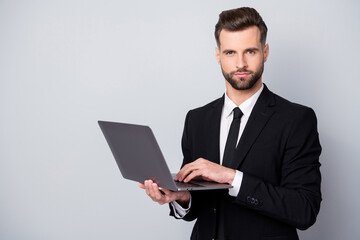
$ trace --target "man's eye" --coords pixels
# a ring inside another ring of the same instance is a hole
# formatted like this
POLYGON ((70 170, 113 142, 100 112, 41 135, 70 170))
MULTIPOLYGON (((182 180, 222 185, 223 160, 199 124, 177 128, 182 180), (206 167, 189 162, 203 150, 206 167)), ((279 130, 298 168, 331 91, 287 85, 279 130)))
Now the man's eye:
POLYGON ((234 54, 234 51, 230 51, 226 52, 226 55, 230 55, 234 54))
POLYGON ((249 54, 253 54, 256 53, 252 50, 248 50, 247 53, 249 54))

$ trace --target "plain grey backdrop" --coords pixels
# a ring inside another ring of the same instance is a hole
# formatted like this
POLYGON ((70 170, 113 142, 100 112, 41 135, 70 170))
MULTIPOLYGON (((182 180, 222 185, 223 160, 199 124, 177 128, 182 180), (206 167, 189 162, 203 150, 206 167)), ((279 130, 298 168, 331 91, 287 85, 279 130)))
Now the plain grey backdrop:
POLYGON ((0 0, 0 239, 12 240, 67 239, 189 239, 193 224, 168 217, 168 206, 159 206, 151 201, 137 184, 122 178, 96 120, 108 120, 151 125, 171 170, 178 171, 182 160, 180 143, 185 116, 188 110, 205 104, 223 94, 225 87, 223 78, 215 58, 215 43, 213 32, 219 13, 223 10, 244 6, 256 7, 269 27, 270 56, 265 66, 263 80, 272 91, 292 101, 311 106, 317 114, 319 131, 323 150, 321 157, 323 181, 323 204, 316 224, 308 230, 300 233, 302 239, 317 240, 360 239, 360 214, 358 201, 360 197, 359 148, 360 99, 359 95, 360 5, 358 1, 279 1, 189 0, 175 1, 145 0, 123 1, 70 0, 60 1, 20 1, 0 0))

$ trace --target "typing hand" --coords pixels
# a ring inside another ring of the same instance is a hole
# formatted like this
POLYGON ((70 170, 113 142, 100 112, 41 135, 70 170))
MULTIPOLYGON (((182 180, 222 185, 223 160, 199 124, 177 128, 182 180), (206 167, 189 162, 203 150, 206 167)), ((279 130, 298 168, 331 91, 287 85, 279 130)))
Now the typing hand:
POLYGON ((179 172, 175 178, 176 181, 188 182, 195 178, 201 178, 208 181, 212 181, 220 183, 225 183, 232 184, 233 181, 236 174, 236 172, 234 169, 228 168, 207 160, 202 158, 200 158, 195 161, 191 163, 185 165, 179 172))

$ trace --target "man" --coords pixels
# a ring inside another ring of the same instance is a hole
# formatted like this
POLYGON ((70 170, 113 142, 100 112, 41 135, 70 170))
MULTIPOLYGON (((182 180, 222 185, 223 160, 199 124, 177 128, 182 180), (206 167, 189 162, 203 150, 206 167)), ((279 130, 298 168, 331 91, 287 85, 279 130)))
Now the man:
POLYGON ((172 192, 166 189, 161 189, 150 180, 140 185, 153 200, 161 204, 170 203, 170 215, 189 221, 197 219, 190 239, 276 239, 289 240, 298 239, 296 229, 305 230, 313 224, 319 211, 321 199, 320 185, 321 181, 319 157, 321 150, 318 137, 316 117, 312 109, 288 101, 272 93, 262 82, 262 74, 269 52, 269 47, 266 43, 267 27, 256 10, 251 8, 240 8, 222 12, 216 25, 215 34, 217 44, 216 57, 226 81, 226 95, 202 107, 189 111, 186 118, 182 142, 182 147, 184 158, 182 167, 175 180, 187 182, 197 177, 212 181, 232 184, 233 188, 229 190, 197 191, 172 192))

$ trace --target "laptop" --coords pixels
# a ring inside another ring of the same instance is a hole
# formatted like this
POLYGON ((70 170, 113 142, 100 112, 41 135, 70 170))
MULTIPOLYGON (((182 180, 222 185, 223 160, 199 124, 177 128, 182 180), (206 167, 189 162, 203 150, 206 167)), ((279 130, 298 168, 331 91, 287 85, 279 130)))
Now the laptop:
POLYGON ((167 189, 174 191, 195 190, 206 190, 225 189, 232 188, 232 185, 199 180, 194 180, 187 183, 174 181, 175 174, 171 174, 158 144, 152 131, 149 126, 103 121, 98 121, 100 127, 110 148, 122 175, 126 179, 143 183, 146 180, 151 179, 161 187, 167 189))

